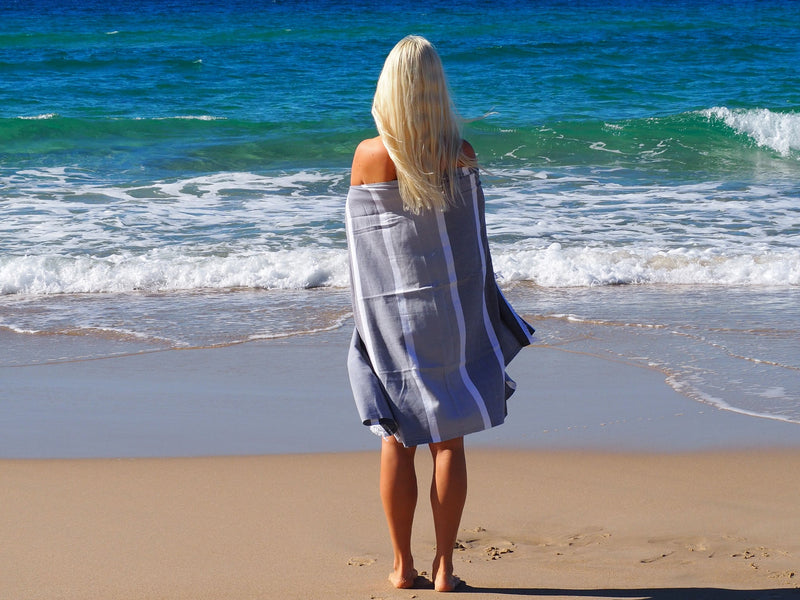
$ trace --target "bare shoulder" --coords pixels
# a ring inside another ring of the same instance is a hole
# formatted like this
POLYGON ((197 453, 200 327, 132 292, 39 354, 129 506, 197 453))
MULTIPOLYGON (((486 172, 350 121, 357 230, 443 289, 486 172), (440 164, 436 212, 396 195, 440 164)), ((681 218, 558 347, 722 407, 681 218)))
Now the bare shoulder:
POLYGON ((380 137, 363 140, 356 149, 353 160, 351 174, 351 185, 359 185, 384 182, 396 179, 396 169, 380 137))

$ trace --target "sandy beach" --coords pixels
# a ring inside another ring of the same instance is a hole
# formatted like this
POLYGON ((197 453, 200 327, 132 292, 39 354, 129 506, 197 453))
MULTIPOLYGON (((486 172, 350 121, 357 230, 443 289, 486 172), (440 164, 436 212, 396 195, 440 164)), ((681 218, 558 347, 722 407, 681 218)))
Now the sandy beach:
MULTIPOLYGON (((212 349, 161 352, 96 360, 3 368, 3 411, 0 462, 0 599, 65 599, 422 598, 437 595, 432 589, 392 590, 386 580, 392 558, 377 490, 377 439, 361 429, 350 400, 342 358, 348 331, 212 349), (317 377, 307 377, 308 364, 315 364, 317 377)), ((549 347, 529 347, 514 363, 512 373, 520 385, 506 425, 469 438, 470 491, 456 555, 457 572, 468 584, 460 592, 488 600, 511 597, 700 599, 795 598, 800 594, 800 522, 797 518, 800 457, 798 425, 737 414, 691 402, 667 386, 661 373, 581 352, 578 344, 567 351, 549 347)), ((430 467, 426 451, 416 457, 422 483, 414 541, 419 571, 428 571, 432 553, 432 528, 426 490, 430 467)))
MULTIPOLYGON (((126 460, 2 461, 0 598, 211 599, 276 598, 408 599, 439 596, 432 589, 392 590, 385 579, 392 562, 376 488, 377 460, 372 453, 336 453, 281 456, 126 460)), ((456 553, 456 571, 468 584, 460 591, 477 599, 526 598, 621 598, 690 599, 797 598, 799 581, 800 525, 797 515, 799 451, 701 453, 665 455, 480 450, 471 452, 471 487, 456 553)), ((414 547, 422 571, 433 554, 430 512, 421 497, 414 547)), ((427 455, 419 455, 420 478, 428 478, 427 455)))

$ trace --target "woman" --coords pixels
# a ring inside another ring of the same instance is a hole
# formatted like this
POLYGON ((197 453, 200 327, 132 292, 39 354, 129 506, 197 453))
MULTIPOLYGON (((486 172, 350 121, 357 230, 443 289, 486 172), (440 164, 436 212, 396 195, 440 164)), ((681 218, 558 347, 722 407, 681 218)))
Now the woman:
POLYGON ((505 366, 521 348, 531 342, 533 329, 513 312, 496 285, 485 231, 484 202, 473 148, 462 139, 439 56, 431 44, 420 36, 407 36, 388 54, 376 88, 372 112, 380 136, 361 142, 354 155, 346 213, 355 327, 347 365, 361 421, 382 436, 380 490, 394 552, 394 568, 389 578, 396 588, 412 587, 417 576, 411 550, 411 532, 418 491, 414 463, 416 445, 429 444, 434 466, 430 495, 437 543, 431 574, 436 591, 452 591, 461 581, 453 574, 453 550, 466 497, 467 477, 463 436, 504 422, 507 400, 515 386, 505 374, 505 366))

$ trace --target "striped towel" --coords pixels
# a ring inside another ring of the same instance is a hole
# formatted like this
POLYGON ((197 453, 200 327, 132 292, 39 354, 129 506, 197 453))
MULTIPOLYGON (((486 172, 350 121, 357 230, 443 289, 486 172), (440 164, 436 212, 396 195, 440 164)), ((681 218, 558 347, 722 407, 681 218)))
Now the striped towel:
POLYGON ((348 357, 348 370, 356 404, 363 423, 368 426, 380 425, 387 436, 392 434, 407 447, 447 440, 502 424, 506 415, 506 401, 516 386, 505 372, 505 367, 521 348, 531 343, 534 329, 517 315, 501 293, 495 281, 485 228, 484 197, 477 169, 460 168, 458 174, 456 206, 444 211, 424 211, 417 215, 404 210, 396 181, 350 187, 346 205, 346 221, 355 327, 348 357))

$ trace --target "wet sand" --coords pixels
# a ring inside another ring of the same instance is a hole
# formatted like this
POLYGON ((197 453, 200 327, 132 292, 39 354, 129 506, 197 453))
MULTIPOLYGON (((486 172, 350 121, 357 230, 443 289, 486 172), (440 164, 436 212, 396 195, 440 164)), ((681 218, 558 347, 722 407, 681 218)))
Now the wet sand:
MULTIPOLYGON (((330 332, 216 348, 173 350, 90 359, 57 360, 37 365, 36 343, 52 347, 52 335, 40 340, 0 333, 0 347, 15 348, 16 366, 0 366, 0 458, 173 457, 375 450, 378 440, 360 424, 348 383, 345 363, 350 326, 330 332)), ((667 386, 665 373, 593 353, 590 345, 576 341, 567 348, 535 346, 524 349, 508 369, 519 387, 509 402, 509 417, 505 425, 469 437, 471 447, 668 452, 730 448, 800 446, 800 425, 742 415, 690 400, 667 386)), ((119 350, 119 346, 81 337, 58 336, 64 356, 99 355, 119 350)))

